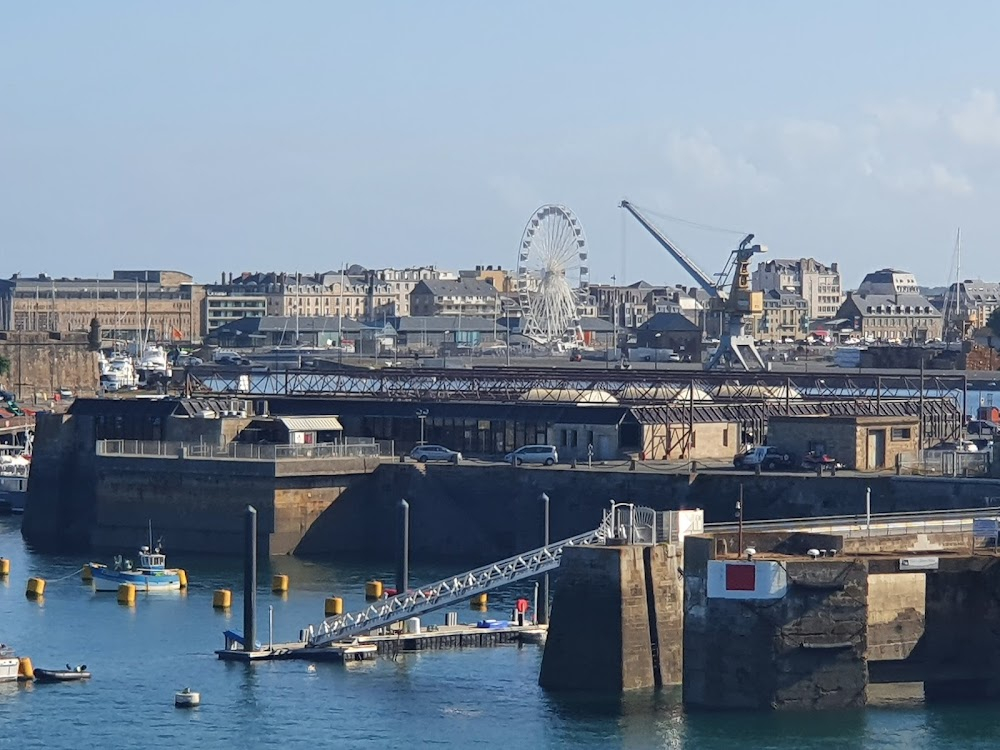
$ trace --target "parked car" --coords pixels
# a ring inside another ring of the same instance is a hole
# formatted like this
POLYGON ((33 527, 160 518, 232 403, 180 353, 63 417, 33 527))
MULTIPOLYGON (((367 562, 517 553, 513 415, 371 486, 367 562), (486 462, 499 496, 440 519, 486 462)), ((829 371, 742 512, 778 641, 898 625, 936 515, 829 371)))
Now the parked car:
POLYGON ((758 446, 734 457, 733 464, 735 468, 754 469, 759 465, 762 470, 771 470, 790 469, 795 467, 794 458, 787 452, 781 451, 773 446, 758 446))
POLYGON ((973 438, 969 441, 976 446, 978 452, 992 452, 994 442, 992 437, 980 437, 976 438, 973 438))
POLYGON ((814 472, 819 469, 833 473, 838 469, 844 468, 843 464, 839 463, 836 459, 824 453, 821 454, 811 451, 804 455, 801 463, 801 467, 806 470, 814 472))
POLYGON ((410 457, 418 462, 425 463, 429 461, 442 461, 453 462, 462 460, 462 455, 460 452, 451 450, 443 446, 439 445, 424 444, 415 447, 410 453, 410 457))
POLYGON ((74 392, 70 389, 64 388, 60 388, 58 392, 60 399, 66 400, 74 398, 74 392))
POLYGON ((558 454, 555 446, 537 445, 530 445, 521 447, 514 451, 505 455, 504 461, 508 463, 514 462, 517 466, 523 463, 535 463, 550 466, 558 462, 558 454))
POLYGON ((578 350, 574 349, 570 354, 570 358, 569 358, 571 362, 582 362, 583 358, 582 353, 578 350))

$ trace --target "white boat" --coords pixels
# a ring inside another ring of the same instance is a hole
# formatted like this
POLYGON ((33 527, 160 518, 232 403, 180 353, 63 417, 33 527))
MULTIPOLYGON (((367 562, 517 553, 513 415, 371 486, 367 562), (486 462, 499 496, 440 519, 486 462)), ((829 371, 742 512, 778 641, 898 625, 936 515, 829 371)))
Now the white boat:
POLYGON ((117 355, 107 362, 106 372, 101 373, 100 384, 103 389, 107 391, 132 390, 138 386, 138 376, 131 359, 123 355, 117 355))
POLYGON ((134 566, 131 560, 123 560, 118 555, 113 566, 109 566, 98 563, 89 563, 95 590, 99 592, 116 592, 121 584, 128 583, 135 585, 137 591, 142 592, 176 591, 182 589, 180 570, 165 568, 165 556, 158 547, 152 548, 144 546, 140 548, 138 565, 134 566))
POLYGON ((0 682, 4 682, 17 681, 19 674, 19 660, 12 649, 4 644, 0 644, 0 682))
POLYGON ((27 486, 31 463, 31 438, 28 434, 26 446, 0 446, 0 513, 23 513, 27 494, 27 486))

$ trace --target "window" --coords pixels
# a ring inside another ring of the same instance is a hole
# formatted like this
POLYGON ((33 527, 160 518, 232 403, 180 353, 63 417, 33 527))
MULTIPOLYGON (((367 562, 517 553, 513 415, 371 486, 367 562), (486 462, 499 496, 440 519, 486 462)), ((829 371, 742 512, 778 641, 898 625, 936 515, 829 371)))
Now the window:
POLYGON ((723 431, 722 439, 722 443, 724 447, 728 447, 729 443, 729 429, 727 426, 723 431))
POLYGON ((911 428, 891 428, 891 441, 898 441, 909 440, 911 437, 911 428))

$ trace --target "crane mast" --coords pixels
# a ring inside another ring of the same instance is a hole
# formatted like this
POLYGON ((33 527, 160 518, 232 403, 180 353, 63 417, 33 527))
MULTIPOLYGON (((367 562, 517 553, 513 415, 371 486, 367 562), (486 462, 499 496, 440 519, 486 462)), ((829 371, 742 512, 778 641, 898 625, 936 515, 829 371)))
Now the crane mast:
POLYGON ((653 237, 689 274, 710 297, 710 311, 721 313, 724 319, 720 336, 720 343, 704 366, 704 370, 733 369, 738 368, 746 371, 767 369, 755 345, 753 337, 745 334, 746 318, 763 310, 762 293, 752 291, 750 281, 750 263, 755 253, 766 252, 766 247, 752 242, 754 235, 749 233, 731 254, 717 282, 707 275, 632 204, 623 199, 619 206, 629 212, 653 237))

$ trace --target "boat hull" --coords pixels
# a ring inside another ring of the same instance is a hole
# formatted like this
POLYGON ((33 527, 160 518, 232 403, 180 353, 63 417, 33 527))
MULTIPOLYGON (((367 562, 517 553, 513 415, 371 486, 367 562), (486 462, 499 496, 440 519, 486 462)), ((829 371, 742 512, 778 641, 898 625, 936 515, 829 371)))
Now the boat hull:
POLYGON ((180 575, 175 571, 167 569, 161 572, 145 573, 138 571, 122 571, 110 569, 95 563, 91 563, 91 572, 95 590, 101 592, 116 592, 121 584, 133 584, 139 592, 179 591, 181 587, 180 575))
POLYGON ((90 678, 91 674, 87 671, 65 670, 48 670, 35 668, 34 673, 34 678, 36 682, 65 682, 85 680, 90 678))
POLYGON ((19 672, 19 659, 15 657, 2 657, 0 660, 0 682, 10 682, 18 680, 19 672))

